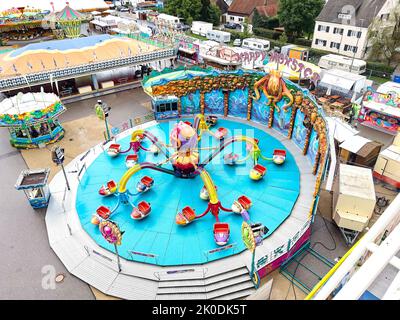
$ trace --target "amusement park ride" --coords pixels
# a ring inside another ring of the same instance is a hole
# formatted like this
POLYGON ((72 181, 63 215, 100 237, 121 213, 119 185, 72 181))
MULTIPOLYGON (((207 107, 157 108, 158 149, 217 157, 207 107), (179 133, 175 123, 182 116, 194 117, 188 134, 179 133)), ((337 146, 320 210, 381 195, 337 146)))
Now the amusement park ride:
POLYGON ((235 200, 230 209, 223 206, 218 198, 217 189, 205 167, 228 146, 236 142, 245 142, 248 155, 241 160, 237 154, 229 153, 224 156, 224 163, 228 165, 243 163, 251 157, 254 163, 254 167, 250 170, 249 177, 253 180, 261 180, 267 172, 267 168, 257 162, 260 158, 264 160, 271 161, 278 165, 284 164, 286 154, 285 150, 274 150, 272 158, 264 157, 259 148, 257 139, 241 135, 226 138, 227 132, 226 128, 211 129, 217 122, 217 117, 213 116, 204 117, 201 113, 195 117, 193 124, 188 121, 177 123, 170 133, 170 144, 166 144, 160 141, 149 131, 137 130, 132 133, 129 147, 125 150, 121 150, 121 145, 116 143, 110 145, 106 153, 111 157, 116 157, 121 154, 125 154, 132 150, 133 154, 126 155, 125 163, 128 169, 117 184, 113 179, 109 181, 100 188, 99 194, 104 197, 115 196, 118 200, 114 208, 99 206, 92 218, 92 223, 101 226, 108 221, 121 205, 130 205, 133 209, 130 217, 135 220, 140 220, 148 216, 152 210, 149 202, 141 201, 135 206, 131 198, 149 190, 154 186, 154 180, 149 176, 145 176, 137 182, 135 191, 127 190, 127 184, 131 177, 141 170, 148 169, 159 171, 180 178, 188 179, 199 175, 204 185, 200 192, 200 198, 208 202, 208 206, 202 214, 196 215, 195 210, 188 206, 184 207, 181 212, 176 214, 175 220, 178 225, 185 226, 203 217, 210 212, 216 219, 213 232, 216 244, 222 246, 228 243, 230 235, 230 228, 228 223, 220 222, 219 215, 220 210, 227 212, 233 212, 242 216, 243 220, 249 227, 247 233, 256 245, 260 244, 268 230, 263 224, 251 222, 250 215, 248 211, 252 205, 252 201, 244 195, 235 200), (160 152, 167 158, 161 163, 142 162, 138 164, 138 154, 140 150, 156 154, 160 152), (200 148, 199 143, 204 133, 208 133, 220 141, 219 147, 210 148, 200 148), (216 149, 200 163, 199 149, 216 149), (149 148, 144 147, 142 142, 146 139, 152 143, 149 148), (172 163, 173 171, 162 166, 167 163, 172 163))

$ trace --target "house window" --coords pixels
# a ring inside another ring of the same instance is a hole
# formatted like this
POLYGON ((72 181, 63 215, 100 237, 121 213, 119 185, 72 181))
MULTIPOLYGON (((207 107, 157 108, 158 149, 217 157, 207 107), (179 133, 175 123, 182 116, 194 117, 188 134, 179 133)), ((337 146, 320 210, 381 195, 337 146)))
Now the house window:
POLYGON ((330 28, 329 26, 318 25, 318 31, 322 31, 329 32, 330 28))
POLYGON ((232 16, 230 16, 230 21, 234 21, 234 17, 232 16))
POLYGON ((240 22, 243 22, 243 18, 238 18, 239 23, 240 22))
POLYGON ((380 20, 385 21, 387 21, 389 18, 390 14, 383 14, 380 16, 380 20))
POLYGON ((349 51, 355 53, 358 51, 358 47, 357 46, 345 45, 344 47, 344 51, 349 51))
POLYGON ((348 31, 347 36, 352 37, 362 38, 361 37, 362 33, 361 31, 349 30, 348 31))
POLYGON ((335 27, 333 31, 334 34, 338 34, 343 35, 343 33, 344 29, 342 28, 337 28, 335 27))
POLYGON ((340 47, 340 43, 335 42, 331 42, 330 44, 330 48, 332 48, 339 49, 340 47))
POLYGON ((327 42, 326 40, 316 39, 315 42, 316 45, 325 46, 326 46, 327 42))

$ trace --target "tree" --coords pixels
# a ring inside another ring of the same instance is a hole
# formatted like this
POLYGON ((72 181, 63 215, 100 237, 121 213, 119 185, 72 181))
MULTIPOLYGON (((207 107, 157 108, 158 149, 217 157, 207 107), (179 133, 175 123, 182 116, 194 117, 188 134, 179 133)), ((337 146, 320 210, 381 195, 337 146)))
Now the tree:
POLYGON ((288 38, 285 32, 283 32, 280 36, 278 40, 280 44, 284 45, 288 43, 288 38))
POLYGON ((211 4, 210 8, 209 19, 204 20, 213 23, 214 26, 219 26, 221 22, 221 16, 222 14, 220 9, 217 5, 211 4))
POLYGON ((164 8, 165 13, 176 16, 183 19, 187 24, 191 24, 194 21, 199 20, 208 22, 212 22, 213 24, 218 25, 220 21, 221 12, 217 6, 210 3, 210 0, 168 0, 164 8))
POLYGON ((307 33, 308 37, 313 32, 316 18, 321 11, 325 3, 325 0, 304 0, 300 1, 296 0, 280 0, 279 4, 278 15, 280 24, 285 28, 285 31, 288 37, 293 38, 300 37, 303 33, 307 33))
POLYGON ((200 20, 201 18, 202 4, 202 0, 168 0, 165 6, 165 13, 176 16, 183 19, 186 23, 191 24, 195 20, 200 20))
POLYGON ((261 15, 260 14, 257 9, 256 11, 255 9, 253 16, 252 22, 253 26, 253 28, 258 28, 273 29, 277 27, 279 27, 279 20, 277 16, 269 17, 261 15))
POLYGON ((390 65, 394 60, 396 55, 400 53, 400 5, 397 5, 394 11, 391 12, 387 21, 383 21, 379 18, 375 18, 369 28, 368 33, 368 39, 370 46, 370 51, 368 57, 370 60, 379 61, 384 59, 386 63, 390 65))

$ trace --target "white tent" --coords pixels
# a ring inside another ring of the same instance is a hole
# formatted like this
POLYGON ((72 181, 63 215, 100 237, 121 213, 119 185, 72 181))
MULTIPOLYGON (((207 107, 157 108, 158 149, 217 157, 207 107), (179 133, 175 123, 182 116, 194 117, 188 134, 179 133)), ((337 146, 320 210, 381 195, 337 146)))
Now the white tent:
POLYGON ((70 7, 76 10, 103 9, 108 9, 109 5, 103 0, 89 0, 91 1, 83 0, 29 0, 14 0, 11 2, 2 0, 0 3, 0 11, 4 11, 13 7, 17 8, 20 7, 27 7, 27 6, 39 9, 53 11, 52 4, 53 3, 55 11, 61 11, 65 7, 67 2, 69 2, 70 7))

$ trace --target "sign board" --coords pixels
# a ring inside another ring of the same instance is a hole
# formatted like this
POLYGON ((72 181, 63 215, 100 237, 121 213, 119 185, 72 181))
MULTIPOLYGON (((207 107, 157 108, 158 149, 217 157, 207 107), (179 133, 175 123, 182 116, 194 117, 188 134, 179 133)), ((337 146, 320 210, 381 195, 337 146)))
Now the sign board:
POLYGON ((52 152, 52 160, 55 164, 59 165, 63 163, 65 158, 64 153, 64 148, 58 147, 56 147, 52 152))

